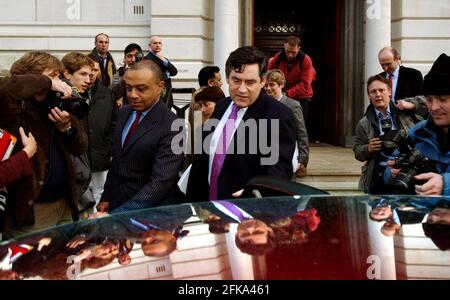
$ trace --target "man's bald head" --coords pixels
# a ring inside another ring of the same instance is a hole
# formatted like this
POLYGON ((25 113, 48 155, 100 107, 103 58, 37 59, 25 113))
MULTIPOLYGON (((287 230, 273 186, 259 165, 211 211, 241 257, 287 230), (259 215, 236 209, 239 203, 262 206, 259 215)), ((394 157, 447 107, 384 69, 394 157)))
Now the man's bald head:
POLYGON ((153 53, 157 53, 162 51, 162 39, 158 36, 152 36, 150 39, 149 46, 151 50, 153 53))

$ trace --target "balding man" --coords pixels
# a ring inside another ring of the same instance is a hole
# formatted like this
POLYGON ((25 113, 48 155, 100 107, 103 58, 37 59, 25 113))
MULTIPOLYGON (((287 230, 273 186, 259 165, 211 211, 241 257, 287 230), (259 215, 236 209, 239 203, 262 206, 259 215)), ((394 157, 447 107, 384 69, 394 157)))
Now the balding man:
POLYGON ((171 131, 172 122, 176 120, 176 116, 160 101, 160 94, 164 87, 160 68, 153 61, 145 60, 132 65, 124 75, 125 86, 129 103, 120 110, 113 142, 113 157, 101 199, 97 207, 97 211, 115 213, 146 208, 163 205, 171 204, 178 200, 176 195, 170 196, 176 191, 174 188, 183 159, 183 155, 174 154, 171 148, 171 142, 178 131, 171 131))
POLYGON ((177 70, 175 66, 162 54, 162 45, 163 47, 162 39, 158 36, 154 36, 150 38, 149 46, 151 50, 145 58, 146 59, 154 61, 159 67, 161 70, 165 87, 162 92, 160 100, 164 103, 170 108, 173 103, 171 77, 176 76, 177 74, 177 70))
POLYGON ((391 98, 395 103, 399 100, 410 97, 414 97, 421 94, 423 79, 421 72, 415 69, 402 66, 400 60, 400 54, 394 47, 385 47, 379 51, 378 58, 381 66, 384 71, 380 74, 389 80, 392 93, 391 98))

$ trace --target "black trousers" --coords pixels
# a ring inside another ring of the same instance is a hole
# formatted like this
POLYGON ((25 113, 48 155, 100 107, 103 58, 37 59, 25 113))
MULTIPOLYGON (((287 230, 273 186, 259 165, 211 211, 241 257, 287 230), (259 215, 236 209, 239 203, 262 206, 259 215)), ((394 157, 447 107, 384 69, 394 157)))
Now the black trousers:
POLYGON ((309 108, 310 100, 308 99, 299 99, 299 101, 301 105, 303 113, 304 120, 305 124, 306 125, 308 117, 309 108))

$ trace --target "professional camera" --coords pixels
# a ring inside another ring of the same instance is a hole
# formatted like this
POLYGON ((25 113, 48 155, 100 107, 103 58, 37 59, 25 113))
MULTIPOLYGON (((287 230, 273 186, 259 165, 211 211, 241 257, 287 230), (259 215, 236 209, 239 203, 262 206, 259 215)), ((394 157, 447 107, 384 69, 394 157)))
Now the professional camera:
POLYGON ((135 57, 135 61, 136 63, 143 60, 144 59, 144 55, 142 51, 137 51, 135 57))
POLYGON ((79 119, 81 119, 87 115, 89 111, 89 104, 87 103, 87 99, 80 95, 76 89, 72 87, 72 93, 70 97, 66 99, 62 99, 62 94, 58 92, 50 92, 45 101, 49 111, 55 107, 58 107, 59 109, 67 112, 73 115, 79 119))
POLYGON ((400 154, 395 160, 395 164, 393 167, 400 170, 399 174, 391 179, 387 184, 389 188, 392 188, 393 193, 400 194, 414 194, 414 184, 419 183, 413 178, 420 173, 435 172, 435 166, 433 160, 426 156, 422 155, 419 151, 414 149, 415 144, 407 134, 406 130, 393 130, 383 138, 383 146, 388 148, 396 145, 400 153, 400 154))

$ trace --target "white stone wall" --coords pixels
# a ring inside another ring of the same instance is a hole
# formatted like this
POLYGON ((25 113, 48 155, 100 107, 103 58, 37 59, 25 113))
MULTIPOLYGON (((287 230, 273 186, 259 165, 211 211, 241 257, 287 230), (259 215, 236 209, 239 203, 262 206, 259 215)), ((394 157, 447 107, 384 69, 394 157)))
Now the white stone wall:
POLYGON ((432 64, 440 54, 444 52, 450 55, 450 0, 392 0, 392 44, 402 55, 402 64, 421 70, 424 75, 427 74, 432 64))
POLYGON ((172 78, 174 87, 198 87, 197 80, 197 75, 199 71, 203 66, 213 64, 214 6, 214 1, 208 0, 173 0, 169 1, 161 0, 151 0, 151 35, 160 35, 163 39, 163 54, 170 59, 178 69, 178 75, 172 78))
POLYGON ((126 45, 132 42, 138 43, 145 52, 149 50, 148 43, 150 35, 160 35, 163 40, 163 52, 174 64, 178 69, 178 75, 173 78, 173 87, 198 87, 197 80, 198 71, 204 66, 213 64, 214 1, 208 0, 37 0, 0 0, 0 70, 8 70, 14 61, 29 50, 45 50, 59 57, 70 51, 90 52, 94 46, 94 36, 102 31, 110 35, 110 50, 118 67, 122 65, 123 51, 126 45))
POLYGON ((13 1, 5 0, 0 0, 0 70, 9 69, 12 63, 26 52, 32 50, 45 50, 59 57, 70 51, 90 52, 94 46, 94 36, 101 32, 107 33, 110 37, 110 50, 118 66, 122 65, 123 55, 123 49, 131 42, 137 43, 146 50, 150 33, 150 8, 151 0, 17 0, 13 1))

